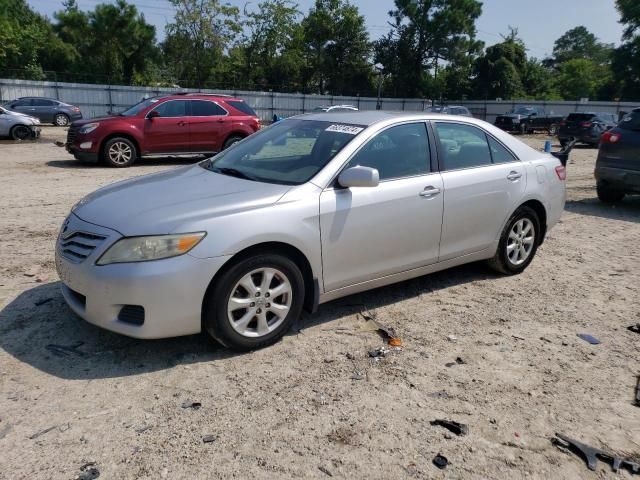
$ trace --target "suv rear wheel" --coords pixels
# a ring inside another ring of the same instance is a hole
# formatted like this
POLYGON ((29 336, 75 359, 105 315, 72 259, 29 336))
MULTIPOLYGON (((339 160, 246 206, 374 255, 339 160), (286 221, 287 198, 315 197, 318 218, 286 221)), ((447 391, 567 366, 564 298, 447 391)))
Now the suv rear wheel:
POLYGON ((601 184, 597 184, 597 195, 599 200, 604 203, 616 203, 622 201, 626 194, 622 191, 616 190, 601 184))
POLYGON ((205 299, 203 315, 205 329, 217 341, 227 347, 243 351, 261 348, 274 343, 284 335, 301 313, 304 301, 304 282, 302 274, 298 266, 288 258, 279 254, 260 254, 240 260, 225 271, 210 289, 205 299))
POLYGON ((135 161, 137 157, 137 151, 135 145, 129 139, 121 137, 116 137, 108 140, 104 145, 102 155, 104 162, 108 165, 113 167, 122 168, 131 166, 135 161))

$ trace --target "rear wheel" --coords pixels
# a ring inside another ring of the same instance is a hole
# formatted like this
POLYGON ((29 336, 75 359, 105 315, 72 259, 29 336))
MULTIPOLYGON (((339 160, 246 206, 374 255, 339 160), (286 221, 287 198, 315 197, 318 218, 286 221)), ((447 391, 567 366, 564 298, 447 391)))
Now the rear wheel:
POLYGON ((558 129, 557 125, 554 124, 549 127, 548 132, 549 135, 554 136, 557 134, 558 129))
POLYGON ((495 270, 506 275, 511 275, 518 274, 525 270, 535 256, 540 240, 540 235, 541 231, 539 218, 534 210, 526 206, 522 206, 516 210, 507 223, 502 233, 497 251, 494 257, 489 261, 489 265, 495 270))
POLYGON ((244 137, 238 135, 234 135, 230 137, 224 142, 223 149, 224 150, 225 150, 235 144, 242 140, 244 137))
POLYGON ((103 153, 102 157, 105 163, 110 166, 120 168, 129 167, 135 162, 137 155, 136 147, 129 139, 120 137, 110 139, 106 142, 103 148, 103 153))
POLYGON ((21 125, 15 125, 11 130, 11 137, 15 140, 25 140, 31 138, 31 130, 27 126, 21 125))
POLYGON ((59 113, 54 116, 54 124, 57 126, 66 126, 70 123, 70 119, 67 115, 62 113, 59 113))
POLYGON ((597 184, 597 195, 599 200, 604 203, 617 203, 623 200, 626 194, 622 191, 616 190, 601 184, 597 184))
POLYGON ((279 254, 261 254, 241 260, 226 270, 209 290, 205 300, 204 313, 204 325, 208 333, 216 340, 227 347, 243 351, 261 348, 274 343, 284 335, 301 313, 304 301, 304 281, 301 271, 293 261, 279 254))

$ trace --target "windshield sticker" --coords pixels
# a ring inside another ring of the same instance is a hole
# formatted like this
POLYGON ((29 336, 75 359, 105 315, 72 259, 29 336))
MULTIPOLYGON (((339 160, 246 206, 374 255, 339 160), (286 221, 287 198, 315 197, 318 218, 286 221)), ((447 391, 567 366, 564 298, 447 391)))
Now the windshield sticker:
POLYGON ((333 132, 344 133, 354 135, 360 134, 365 128, 348 125, 343 125, 335 124, 330 126, 325 130, 328 132, 333 132))

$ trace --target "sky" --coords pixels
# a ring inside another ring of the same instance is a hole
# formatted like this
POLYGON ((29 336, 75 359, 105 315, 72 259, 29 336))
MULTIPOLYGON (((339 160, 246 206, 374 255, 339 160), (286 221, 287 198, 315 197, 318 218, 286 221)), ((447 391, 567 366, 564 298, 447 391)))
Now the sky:
MULTIPOLYGON (((622 26, 618 23, 619 17, 614 0, 484 0, 482 15, 476 24, 479 39, 490 45, 501 41, 500 34, 506 34, 511 26, 517 28, 529 51, 530 56, 543 58, 551 54, 555 40, 568 30, 583 24, 603 42, 619 44, 622 33, 622 26)), ((388 33, 388 11, 393 8, 393 0, 351 0, 366 18, 368 28, 372 39, 376 39, 388 33)), ((137 6, 144 14, 148 22, 156 26, 158 40, 164 39, 164 25, 172 20, 174 10, 168 0, 127 0, 137 6)), ((51 17, 53 12, 62 8, 60 0, 28 0, 29 4, 36 10, 51 17)), ((114 0, 78 0, 79 7, 86 10, 93 9, 97 4, 107 2, 114 4, 114 0)), ((300 10, 306 13, 313 4, 315 0, 298 0, 300 10)), ((248 0, 226 0, 231 4, 243 8, 248 0)), ((252 0, 255 5, 260 0, 252 0)))

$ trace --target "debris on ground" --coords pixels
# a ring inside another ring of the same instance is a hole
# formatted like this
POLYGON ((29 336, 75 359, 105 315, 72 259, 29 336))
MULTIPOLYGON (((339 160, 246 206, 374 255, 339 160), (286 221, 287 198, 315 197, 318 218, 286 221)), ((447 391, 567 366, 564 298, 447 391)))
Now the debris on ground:
POLYGON ((635 333, 639 333, 640 335, 640 323, 637 324, 633 325, 632 325, 626 328, 630 331, 635 333))
POLYGON ((455 360, 455 362, 450 362, 444 365, 447 367, 452 367, 456 365, 462 365, 467 363, 461 357, 457 357, 455 360))
POLYGON ((639 375, 637 382, 636 388, 635 403, 636 406, 640 407, 640 377, 639 375))
POLYGON ((35 433, 30 436, 29 435, 29 439, 35 439, 53 430, 58 426, 56 425, 53 426, 45 429, 44 429, 35 433))
POLYGON ((513 334, 512 337, 518 340, 525 341, 526 339, 524 337, 517 335, 513 334))
POLYGON ((48 344, 45 348, 49 351, 54 355, 60 357, 66 357, 72 354, 79 356, 85 356, 85 353, 78 350, 78 348, 85 344, 83 341, 79 341, 69 346, 53 344, 48 344))
POLYGON ((148 430, 152 429, 154 427, 151 425, 145 425, 135 430, 135 432, 139 434, 143 433, 148 430))
POLYGON ((35 306, 41 306, 53 300, 52 296, 48 298, 45 298, 34 302, 35 306))
POLYGON ((452 342, 456 342, 457 341, 457 337, 454 335, 449 335, 447 338, 448 340, 452 342))
POLYGON ((360 313, 365 320, 365 321, 370 322, 375 326, 376 330, 382 338, 386 340, 389 345, 394 347, 398 347, 402 346, 402 341, 398 336, 393 328, 385 326, 376 321, 374 315, 367 311, 365 311, 360 313))
POLYGON ((437 419, 429 423, 435 426, 441 426, 447 429, 456 435, 463 436, 467 435, 469 430, 467 425, 457 422, 449 420, 443 419, 437 419))
POLYGON ((440 390, 442 391, 439 391, 428 394, 429 397, 434 398, 443 398, 447 399, 450 397, 448 393, 444 390, 440 390))
POLYGON ((589 334, 577 334, 578 337, 587 342, 593 345, 597 345, 601 343, 601 341, 593 336, 589 334))
POLYGON ((201 407, 201 403, 200 402, 190 401, 186 401, 182 403, 181 407, 184 409, 190 409, 197 410, 201 407))
POLYGON ((390 354, 394 354, 398 353, 402 351, 401 347, 388 348, 384 346, 368 352, 369 357, 374 358, 384 358, 390 354))
POLYGON ((216 435, 205 435, 202 437, 203 443, 211 443, 215 442, 218 438, 218 436, 216 435))
POLYGON ((85 464, 80 468, 81 472, 78 476, 74 477, 78 480, 92 480, 96 479, 100 477, 100 473, 97 467, 95 462, 90 462, 85 464))
POLYGON ((354 371, 351 377, 352 380, 364 380, 366 377, 366 373, 359 371, 354 371))
POLYGON ((320 466, 317 468, 323 473, 330 477, 333 477, 333 475, 326 467, 320 466))
POLYGON ((446 468, 449 463, 447 458, 440 454, 438 454, 433 460, 433 464, 438 468, 442 470, 446 468))
POLYGON ((640 464, 631 461, 626 459, 619 458, 614 455, 599 449, 594 448, 579 442, 559 433, 555 433, 557 438, 552 439, 552 443, 558 447, 569 450, 582 456, 587 461, 587 466, 590 470, 595 471, 599 459, 611 464, 614 472, 618 472, 621 468, 629 470, 633 474, 640 474, 640 464))

